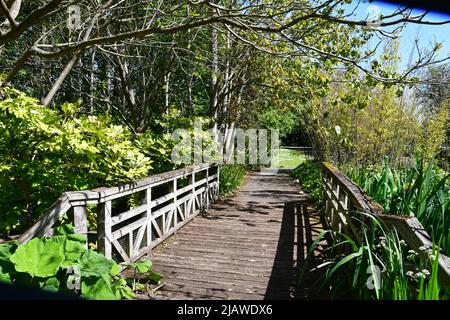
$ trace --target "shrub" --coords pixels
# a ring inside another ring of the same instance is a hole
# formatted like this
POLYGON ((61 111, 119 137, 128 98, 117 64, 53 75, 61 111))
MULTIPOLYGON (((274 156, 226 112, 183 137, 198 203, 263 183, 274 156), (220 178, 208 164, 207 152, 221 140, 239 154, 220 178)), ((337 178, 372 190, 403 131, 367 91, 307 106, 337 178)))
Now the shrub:
POLYGON ((126 128, 113 124, 107 116, 75 116, 76 105, 64 104, 60 112, 43 107, 38 101, 13 88, 1 87, 0 92, 0 187, 0 233, 20 232, 38 218, 64 191, 86 189, 117 184, 145 176, 151 167, 151 160, 144 156, 137 147, 133 145, 132 136, 126 128))
POLYGON ((305 161, 292 171, 292 176, 298 180, 304 191, 309 194, 316 205, 320 207, 321 199, 321 166, 319 162, 311 161, 305 161))
POLYGON ((221 196, 225 196, 230 194, 237 190, 241 186, 245 179, 246 169, 245 165, 239 165, 235 164, 233 165, 230 164, 221 166, 219 179, 220 193, 221 196))

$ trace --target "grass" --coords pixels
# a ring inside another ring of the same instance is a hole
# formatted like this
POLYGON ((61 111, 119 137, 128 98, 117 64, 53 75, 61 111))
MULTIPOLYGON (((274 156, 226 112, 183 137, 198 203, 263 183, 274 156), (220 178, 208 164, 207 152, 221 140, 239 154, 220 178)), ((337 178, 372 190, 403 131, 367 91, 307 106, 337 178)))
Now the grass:
POLYGON ((398 169, 392 168, 387 158, 383 167, 367 169, 350 170, 349 177, 359 185, 371 196, 384 207, 386 213, 414 216, 420 221, 436 243, 441 238, 441 245, 446 255, 450 255, 450 187, 448 183, 450 175, 437 167, 432 161, 425 163, 419 159, 414 167, 400 168, 398 169))
POLYGON ((231 164, 227 164, 220 167, 219 184, 219 190, 220 196, 225 196, 229 195, 233 193, 242 185, 245 180, 246 173, 247 169, 246 166, 242 165, 231 164))
MULTIPOLYGON (((392 169, 387 162, 376 170, 354 170, 350 176, 378 201, 391 211, 404 214, 422 216, 422 223, 429 226, 436 244, 431 248, 422 248, 423 252, 415 252, 408 247, 405 241, 400 239, 395 229, 385 227, 382 222, 372 215, 364 213, 353 213, 352 216, 362 224, 361 233, 362 243, 358 243, 348 235, 337 232, 323 231, 310 247, 306 261, 301 270, 299 283, 302 283, 305 272, 322 271, 323 276, 319 290, 327 290, 334 299, 402 300, 436 300, 449 298, 450 288, 440 287, 437 276, 438 268, 439 245, 444 247, 449 238, 448 217, 449 199, 447 181, 449 175, 430 164, 419 162, 416 167, 399 172, 392 169), (328 235, 333 235, 333 243, 322 252, 327 258, 311 270, 310 263, 318 246, 328 235)), ((313 195, 313 200, 320 201, 320 166, 318 162, 306 161, 293 171, 293 176, 298 178, 305 191, 313 195)))
MULTIPOLYGON (((329 289, 333 298, 338 299, 347 298, 373 300, 430 300, 449 299, 449 290, 440 286, 437 279, 438 269, 437 258, 439 254, 437 247, 423 249, 428 256, 434 256, 431 265, 421 253, 410 250, 404 240, 400 239, 395 229, 387 228, 376 218, 369 214, 359 213, 369 219, 368 223, 363 225, 361 231, 363 242, 359 244, 347 235, 336 232, 334 236, 334 243, 326 249, 328 260, 317 267, 325 269, 321 285, 329 289)), ((311 259, 317 245, 330 231, 323 231, 317 238, 309 249, 307 262, 311 259)))
POLYGON ((299 150, 289 149, 285 149, 281 148, 278 152, 278 157, 279 165, 277 165, 281 168, 295 168, 306 160, 306 158, 299 150))

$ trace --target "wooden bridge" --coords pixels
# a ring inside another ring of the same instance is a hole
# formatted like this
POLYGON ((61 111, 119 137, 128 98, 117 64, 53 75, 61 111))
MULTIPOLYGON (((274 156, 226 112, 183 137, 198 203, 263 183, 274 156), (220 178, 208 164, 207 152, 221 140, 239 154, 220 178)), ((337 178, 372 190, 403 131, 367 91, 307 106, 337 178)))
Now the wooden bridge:
MULTIPOLYGON (((323 201, 325 206, 324 215, 318 215, 310 205, 309 198, 290 176, 288 171, 253 172, 248 175, 246 183, 235 196, 219 200, 219 182, 220 168, 216 165, 204 164, 165 173, 146 178, 118 187, 64 193, 40 220, 20 237, 19 241, 23 243, 35 237, 50 236, 62 217, 67 214, 73 219, 76 233, 88 235, 88 242, 97 242, 99 251, 119 262, 127 262, 150 258, 153 262, 155 270, 164 275, 164 284, 156 298, 181 299, 285 299, 318 297, 314 285, 314 275, 309 275, 303 283, 298 283, 298 271, 303 265, 308 248, 322 229, 336 230, 350 234, 358 241, 361 228, 353 217, 358 212, 369 212, 378 217, 387 224, 395 227, 412 248, 431 244, 429 237, 416 218, 386 215, 382 213, 383 209, 351 181, 330 165, 323 164, 323 201), (87 217, 88 213, 97 215, 97 230, 88 230, 87 217)), ((440 255, 440 277, 445 284, 450 282, 450 258, 440 255)))

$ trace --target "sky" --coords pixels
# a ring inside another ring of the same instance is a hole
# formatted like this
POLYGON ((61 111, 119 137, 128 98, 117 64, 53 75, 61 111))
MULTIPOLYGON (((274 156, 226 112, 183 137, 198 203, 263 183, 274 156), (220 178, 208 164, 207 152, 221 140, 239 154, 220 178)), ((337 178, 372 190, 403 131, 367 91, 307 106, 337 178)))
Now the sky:
MULTIPOLYGON (((424 49, 431 48, 433 43, 438 42, 442 43, 442 47, 437 56, 438 58, 442 58, 450 56, 450 24, 444 25, 430 25, 408 24, 403 30, 400 36, 400 58, 401 56, 400 68, 406 68, 410 59, 414 62, 418 55, 413 55, 411 59, 411 53, 414 46, 415 39, 418 37, 419 41, 419 46, 424 49)), ((369 2, 367 1, 360 4, 355 13, 354 19, 366 19, 369 14, 370 9, 374 10, 375 5, 382 15, 387 15, 395 11, 400 6, 385 2, 377 1, 369 2)), ((425 20, 436 21, 450 20, 450 15, 435 12, 430 12, 425 20)), ((345 9, 352 10, 358 1, 354 1, 345 9)), ((424 11, 420 9, 414 9, 413 13, 418 14, 424 11)), ((378 42, 374 38, 369 45, 374 45, 378 42)), ((392 29, 386 28, 382 30, 388 31, 392 29)), ((380 53, 382 52, 382 48, 380 48, 380 53)))

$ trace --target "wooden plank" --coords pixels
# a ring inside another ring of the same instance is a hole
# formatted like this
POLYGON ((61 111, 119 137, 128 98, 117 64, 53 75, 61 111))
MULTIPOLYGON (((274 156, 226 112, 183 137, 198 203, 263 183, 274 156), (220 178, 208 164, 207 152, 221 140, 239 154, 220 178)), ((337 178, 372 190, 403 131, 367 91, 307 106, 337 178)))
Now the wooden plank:
POLYGON ((116 240, 128 234, 141 227, 147 223, 147 217, 143 217, 134 222, 127 225, 118 230, 114 231, 112 234, 112 239, 116 240))
POLYGON ((45 235, 53 226, 71 207, 71 205, 67 195, 64 194, 55 202, 33 226, 28 229, 19 237, 18 242, 21 244, 23 244, 35 237, 41 237, 45 235))
POLYGON ((98 242, 98 250, 102 253, 108 258, 111 259, 112 257, 112 243, 115 239, 113 238, 112 231, 112 222, 111 218, 112 214, 112 205, 110 201, 104 203, 99 206, 99 211, 97 216, 98 234, 97 232, 98 242))
MULTIPOLYGON (((74 232, 77 234, 81 234, 86 236, 87 238, 88 230, 87 214, 87 210, 86 206, 78 206, 73 208, 74 212, 74 232)), ((86 240, 85 247, 88 248, 88 243, 86 240)))
MULTIPOLYGON (((195 173, 201 172, 210 168, 219 167, 215 164, 201 164, 173 171, 137 180, 121 186, 109 188, 99 188, 92 190, 68 192, 64 193, 46 212, 36 223, 22 234, 18 240, 21 243, 25 243, 35 237, 41 237, 47 235, 58 220, 72 207, 80 208, 89 205, 107 204, 102 206, 97 219, 99 223, 99 230, 98 235, 101 237, 113 235, 106 234, 112 225, 133 217, 143 212, 147 212, 147 216, 153 207, 171 199, 171 195, 167 195, 139 207, 130 210, 118 216, 111 217, 111 200, 149 189, 153 186, 159 185, 171 181, 175 181, 180 178, 193 176, 192 183, 194 186, 199 186, 213 180, 218 179, 218 174, 209 176, 205 179, 195 182, 195 173)), ((86 227, 84 226, 82 209, 76 209, 75 222, 80 233, 87 233, 86 227)), ((109 254, 110 243, 112 239, 106 240, 102 239, 99 246, 109 254)), ((192 192, 194 199, 196 194, 204 192, 204 187, 192 192)), ((189 191, 193 187, 190 186, 183 190, 189 191)), ((151 233, 150 235, 148 241, 151 241, 151 233)), ((175 215, 175 221, 177 219, 177 215, 175 215)))
POLYGON ((118 215, 112 217, 111 220, 113 226, 127 220, 132 218, 147 211, 147 204, 144 204, 129 210, 118 215))
POLYGON ((146 226, 147 224, 146 244, 147 247, 153 240, 152 227, 152 209, 150 206, 150 204, 152 200, 152 189, 150 188, 146 190, 145 200, 144 198, 144 200, 147 205, 146 217, 147 219, 146 226))
POLYGON ((100 188, 92 190, 101 194, 100 202, 111 200, 128 195, 134 193, 142 191, 150 187, 154 187, 158 185, 172 181, 172 180, 188 176, 191 173, 196 173, 204 170, 209 167, 215 165, 205 164, 200 164, 194 166, 172 171, 155 175, 134 181, 128 184, 123 185, 118 187, 104 188, 100 188))

